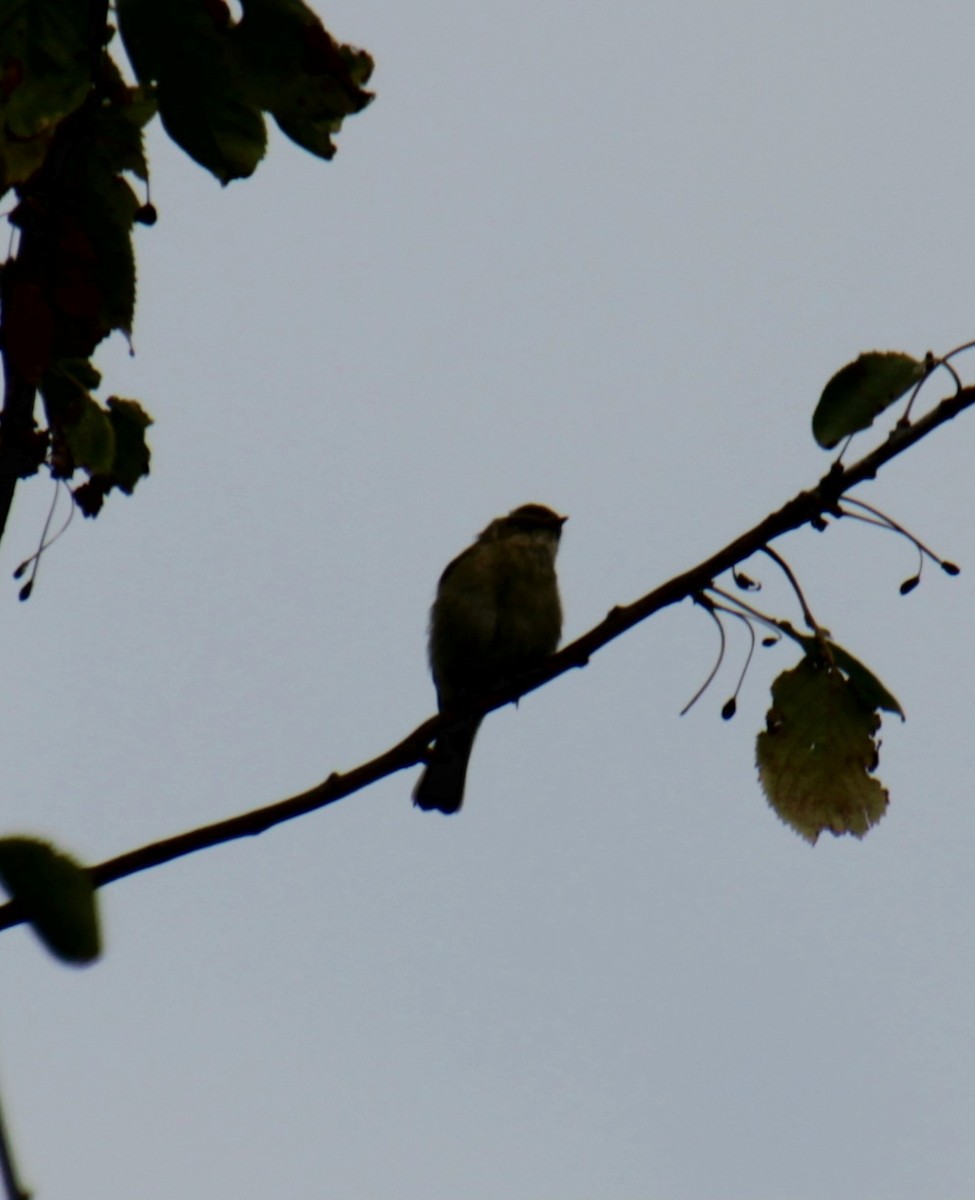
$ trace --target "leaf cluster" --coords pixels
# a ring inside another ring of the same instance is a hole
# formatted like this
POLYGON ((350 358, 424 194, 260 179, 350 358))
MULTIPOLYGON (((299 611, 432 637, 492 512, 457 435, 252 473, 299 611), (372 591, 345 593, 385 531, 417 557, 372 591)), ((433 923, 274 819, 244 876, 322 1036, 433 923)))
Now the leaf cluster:
POLYGON ((109 52, 115 31, 107 24, 107 0, 5 0, 0 12, 0 196, 12 191, 16 202, 8 217, 18 234, 17 253, 2 266, 0 339, 6 380, 0 460, 0 533, 17 483, 46 465, 55 479, 75 481, 73 497, 84 515, 95 516, 112 488, 129 494, 151 464, 146 431, 152 420, 137 400, 93 395, 101 379, 92 359, 97 346, 113 332, 131 335, 136 299, 134 225, 155 223, 156 211, 132 186, 148 189, 149 172, 142 131, 158 110, 172 139, 223 183, 252 174, 266 150, 265 112, 296 143, 324 160, 335 154, 334 136, 346 116, 362 110, 373 97, 363 88, 373 68, 367 53, 337 42, 302 0, 243 0, 241 21, 234 22, 224 0, 118 0, 121 37, 138 82, 128 83, 109 52), (40 426, 33 407, 39 392, 46 422, 40 426))
POLYGON ((142 86, 128 86, 107 53, 99 56, 95 77, 91 76, 86 4, 32 3, 16 6, 0 36, 11 35, 22 56, 4 67, 16 76, 0 112, 0 164, 3 186, 14 190, 17 200, 9 219, 19 232, 19 252, 2 267, 2 344, 8 389, 4 416, 11 412, 18 395, 25 397, 19 426, 5 421, 5 453, 17 438, 17 476, 23 479, 47 463, 54 478, 69 480, 80 470, 88 477, 74 492, 82 511, 93 516, 113 486, 129 493, 150 467, 144 432, 151 420, 136 401, 111 398, 103 406, 91 394, 101 379, 91 360, 98 344, 114 330, 129 335, 134 315, 137 282, 131 230, 145 212, 126 175, 145 182, 149 174, 143 147, 143 127, 155 112, 155 101, 142 86), (53 62, 65 64, 72 86, 48 87, 47 66, 53 62), (32 402, 35 391, 41 394, 46 424, 38 430, 32 402))
POLYGON ((163 124, 174 141, 223 183, 250 175, 264 156, 267 140, 264 113, 269 113, 287 137, 313 154, 328 160, 336 153, 332 136, 341 128, 344 118, 362 110, 373 98, 364 88, 374 63, 366 52, 336 42, 302 0, 242 0, 242 19, 235 23, 224 0, 202 3, 198 0, 118 0, 118 18, 126 49, 141 84, 154 87, 163 124))

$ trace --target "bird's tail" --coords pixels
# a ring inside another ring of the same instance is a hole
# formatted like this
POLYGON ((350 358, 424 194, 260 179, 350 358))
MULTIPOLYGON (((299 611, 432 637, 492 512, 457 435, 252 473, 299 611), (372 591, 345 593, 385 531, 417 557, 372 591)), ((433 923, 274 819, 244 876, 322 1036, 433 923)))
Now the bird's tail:
POLYGON ((413 793, 414 804, 424 810, 437 810, 445 814, 457 813, 462 804, 468 762, 481 719, 477 717, 463 722, 445 731, 437 739, 433 746, 428 764, 419 779, 413 793))

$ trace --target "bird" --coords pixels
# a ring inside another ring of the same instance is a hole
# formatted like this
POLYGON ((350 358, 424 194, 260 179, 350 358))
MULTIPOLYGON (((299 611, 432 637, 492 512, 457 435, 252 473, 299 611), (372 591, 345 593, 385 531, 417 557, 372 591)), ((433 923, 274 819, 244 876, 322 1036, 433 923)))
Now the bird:
MULTIPOLYGON (((463 705, 469 698, 497 686, 538 665, 556 650, 561 636, 562 610, 554 564, 565 518, 542 504, 529 503, 491 521, 468 548, 450 562, 440 578, 430 616, 429 661, 441 713, 463 705)), ((422 810, 456 813, 462 805, 468 761, 483 715, 460 716, 457 722, 439 734, 430 751, 425 768, 413 792, 413 803, 422 810)))

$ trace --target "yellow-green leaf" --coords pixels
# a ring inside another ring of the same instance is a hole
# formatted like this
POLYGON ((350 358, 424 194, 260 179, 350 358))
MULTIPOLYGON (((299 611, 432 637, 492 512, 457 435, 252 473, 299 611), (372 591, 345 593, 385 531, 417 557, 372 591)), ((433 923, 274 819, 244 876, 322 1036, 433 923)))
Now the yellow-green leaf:
POLYGON ((114 428, 108 413, 90 396, 82 405, 76 421, 63 427, 64 436, 76 465, 87 471, 89 475, 109 473, 115 459, 116 441, 114 428))
POLYGON ((888 793, 874 775, 878 759, 877 731, 881 720, 875 708, 864 704, 852 682, 821 658, 806 656, 796 667, 781 674, 772 685, 772 705, 767 716, 767 729, 758 735, 756 751, 760 779, 770 806, 784 822, 813 844, 824 830, 861 837, 884 816, 888 803, 888 793))

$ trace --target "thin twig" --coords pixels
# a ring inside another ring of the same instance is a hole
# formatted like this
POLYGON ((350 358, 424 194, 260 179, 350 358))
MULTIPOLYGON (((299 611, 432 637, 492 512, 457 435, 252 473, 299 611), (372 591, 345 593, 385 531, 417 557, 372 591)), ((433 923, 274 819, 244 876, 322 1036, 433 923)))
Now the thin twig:
POLYGON ((704 609, 716 625, 719 635, 719 651, 718 656, 707 677, 684 707, 680 711, 679 715, 683 716, 687 714, 709 687, 718 673, 724 657, 727 641, 724 628, 715 611, 715 607, 704 592, 693 597, 694 601, 704 609))
POLYGON ((807 628, 814 634, 819 634, 820 627, 810 609, 798 580, 788 563, 783 557, 766 545, 762 547, 761 551, 773 560, 780 568, 786 576, 799 602, 807 628))

